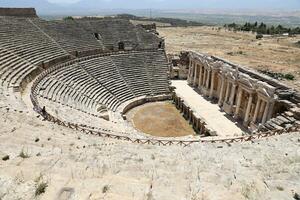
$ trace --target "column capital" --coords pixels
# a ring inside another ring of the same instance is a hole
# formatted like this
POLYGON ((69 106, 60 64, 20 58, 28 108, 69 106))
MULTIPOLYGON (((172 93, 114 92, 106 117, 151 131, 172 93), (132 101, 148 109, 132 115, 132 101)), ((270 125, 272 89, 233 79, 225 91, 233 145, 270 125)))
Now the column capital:
POLYGON ((231 82, 233 87, 236 87, 240 85, 235 82, 231 82))

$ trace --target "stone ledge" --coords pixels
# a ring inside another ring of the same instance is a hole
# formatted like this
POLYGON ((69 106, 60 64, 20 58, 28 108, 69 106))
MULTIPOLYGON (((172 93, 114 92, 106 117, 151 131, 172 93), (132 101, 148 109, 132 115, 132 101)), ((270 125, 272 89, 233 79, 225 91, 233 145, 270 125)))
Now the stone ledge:
POLYGON ((33 8, 0 8, 0 16, 4 16, 17 17, 31 17, 35 18, 38 17, 36 13, 36 10, 33 8))

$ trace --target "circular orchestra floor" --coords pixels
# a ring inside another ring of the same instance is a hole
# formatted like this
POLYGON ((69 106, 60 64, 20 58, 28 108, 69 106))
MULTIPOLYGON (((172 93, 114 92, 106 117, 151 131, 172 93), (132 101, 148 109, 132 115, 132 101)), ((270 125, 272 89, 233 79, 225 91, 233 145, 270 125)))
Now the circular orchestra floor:
POLYGON ((163 102, 159 102, 149 103, 137 107, 132 109, 127 115, 129 120, 133 125, 138 130, 151 135, 161 137, 178 137, 190 135, 194 135, 195 133, 193 129, 176 108, 171 102, 167 101, 163 102))

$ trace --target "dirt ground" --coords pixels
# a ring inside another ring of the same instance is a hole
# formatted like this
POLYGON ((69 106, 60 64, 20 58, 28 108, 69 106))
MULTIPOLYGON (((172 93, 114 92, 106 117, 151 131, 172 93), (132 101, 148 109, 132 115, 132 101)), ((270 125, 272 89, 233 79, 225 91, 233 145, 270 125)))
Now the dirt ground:
POLYGON ((249 67, 256 69, 268 69, 275 72, 288 73, 292 73, 297 79, 293 81, 283 81, 287 84, 300 90, 300 48, 295 45, 296 41, 300 41, 300 36, 294 37, 275 37, 277 38, 268 37, 258 40, 255 38, 255 34, 249 33, 227 31, 223 28, 219 31, 217 27, 188 27, 187 28, 177 27, 158 28, 158 32, 166 39, 166 49, 168 53, 177 53, 183 50, 191 50, 221 57, 226 59, 234 63, 249 67))
POLYGON ((154 136, 165 137, 177 137, 196 134, 192 128, 176 108, 171 102, 160 102, 158 103, 149 103, 139 107, 137 107, 131 111, 132 113, 132 118, 130 119, 133 125, 139 130, 143 132, 154 136))

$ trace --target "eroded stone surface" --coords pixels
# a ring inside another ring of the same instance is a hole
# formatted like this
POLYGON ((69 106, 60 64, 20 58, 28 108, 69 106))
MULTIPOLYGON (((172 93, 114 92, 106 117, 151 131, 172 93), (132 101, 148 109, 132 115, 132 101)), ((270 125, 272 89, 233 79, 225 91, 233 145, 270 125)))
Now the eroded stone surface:
POLYGON ((35 192, 35 180, 42 175, 44 180, 48 183, 46 193, 41 195, 41 199, 54 199, 65 188, 73 188, 75 193, 63 195, 77 199, 95 199, 99 198, 110 199, 146 199, 148 195, 156 199, 189 199, 194 198, 203 199, 291 199, 294 192, 300 191, 299 179, 300 153, 299 133, 272 137, 251 142, 228 144, 199 144, 184 148, 180 146, 160 146, 142 145, 90 136, 55 125, 23 113, 5 112, 1 109, 1 123, 0 136, 2 143, 0 151, 11 156, 11 160, 5 162, 1 160, 0 177, 0 196, 4 199, 32 199, 35 192), (23 150, 28 154, 30 158, 20 158, 19 153, 23 150), (12 123, 17 128, 12 133, 12 123), (40 142, 34 142, 38 136, 40 142), (104 194, 103 187, 108 188, 104 194))

